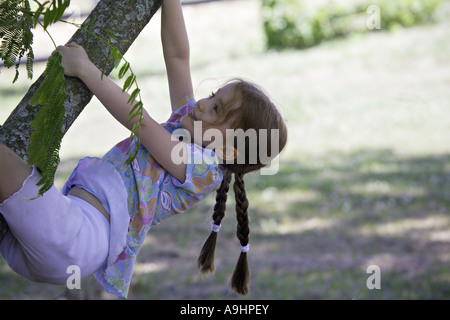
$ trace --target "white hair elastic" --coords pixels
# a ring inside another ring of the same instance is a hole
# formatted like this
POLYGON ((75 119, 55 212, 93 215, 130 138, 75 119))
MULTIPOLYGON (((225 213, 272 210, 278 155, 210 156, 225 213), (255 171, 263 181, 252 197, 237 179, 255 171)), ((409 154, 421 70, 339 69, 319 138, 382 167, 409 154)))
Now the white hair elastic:
POLYGON ((242 253, 246 253, 248 252, 250 248, 250 244, 245 245, 247 246, 241 246, 240 249, 242 253))
POLYGON ((216 225, 213 220, 212 222, 211 220, 211 228, 212 232, 217 232, 215 233, 219 232, 219 231, 221 227, 221 223, 220 225, 216 225))

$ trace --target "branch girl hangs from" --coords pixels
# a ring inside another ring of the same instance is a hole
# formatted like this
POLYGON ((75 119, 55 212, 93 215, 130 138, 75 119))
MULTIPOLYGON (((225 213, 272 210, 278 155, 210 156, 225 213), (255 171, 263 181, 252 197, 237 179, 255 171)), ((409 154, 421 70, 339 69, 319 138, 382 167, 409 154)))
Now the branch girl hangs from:
MULTIPOLYGON (((249 246, 248 204, 244 182, 244 174, 261 169, 268 161, 262 161, 262 153, 254 149, 256 142, 247 138, 242 141, 232 134, 240 129, 242 133, 252 129, 257 135, 258 148, 264 145, 268 148, 263 154, 274 158, 285 147, 287 136, 286 126, 280 114, 267 96, 255 85, 242 80, 230 81, 209 97, 196 101, 193 96, 189 59, 189 45, 180 0, 164 0, 162 7, 161 34, 172 108, 172 114, 166 123, 158 124, 145 110, 140 127, 136 132, 141 142, 136 158, 128 165, 128 152, 136 146, 136 139, 126 139, 116 145, 101 158, 89 157, 80 160, 61 191, 54 186, 38 198, 31 200, 40 191, 37 185, 41 175, 35 167, 31 167, 5 145, 0 144, 0 211, 10 227, 0 246, 2 256, 12 269, 29 280, 57 284, 66 284, 68 266, 78 265, 82 278, 93 274, 107 292, 126 298, 129 290, 134 264, 150 227, 171 216, 185 211, 212 192, 217 190, 212 223, 212 232, 201 251, 198 262, 201 272, 214 271, 213 255, 218 229, 224 216, 228 189, 234 174, 234 191, 236 199, 237 235, 241 245, 241 253, 230 285, 238 294, 248 294, 249 275, 246 257, 249 246), (173 136, 182 129, 188 137, 194 137, 189 141, 181 141, 173 136), (275 133, 278 147, 273 151, 270 146, 275 133), (218 134, 211 142, 209 129, 218 134), (200 138, 196 137, 197 128, 202 128, 200 138)), ((82 47, 74 43, 58 47, 66 76, 80 78, 116 119, 130 130, 139 119, 128 120, 134 103, 128 103, 130 96, 101 72, 91 61, 82 47)))

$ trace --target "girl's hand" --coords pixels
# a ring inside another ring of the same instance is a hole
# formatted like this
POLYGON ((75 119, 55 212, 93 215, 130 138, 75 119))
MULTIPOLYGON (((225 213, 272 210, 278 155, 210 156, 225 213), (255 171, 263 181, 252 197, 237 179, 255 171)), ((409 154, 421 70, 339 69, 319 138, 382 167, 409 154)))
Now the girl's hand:
POLYGON ((64 75, 68 76, 81 78, 84 70, 89 67, 92 63, 89 58, 83 47, 75 43, 69 43, 65 45, 56 47, 58 51, 62 57, 62 65, 64 69, 64 75))

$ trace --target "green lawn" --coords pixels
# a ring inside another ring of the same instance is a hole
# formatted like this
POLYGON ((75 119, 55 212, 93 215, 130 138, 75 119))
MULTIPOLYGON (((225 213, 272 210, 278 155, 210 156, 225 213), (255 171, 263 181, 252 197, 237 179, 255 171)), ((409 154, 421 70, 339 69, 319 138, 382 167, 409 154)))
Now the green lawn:
MULTIPOLYGON (((206 95, 229 77, 239 76, 253 80, 266 89, 277 104, 288 122, 290 139, 281 159, 277 175, 251 174, 245 179, 250 203, 251 230, 249 259, 252 272, 250 299, 450 299, 450 293, 450 90, 450 26, 447 18, 436 24, 397 30, 393 33, 376 32, 334 41, 303 51, 265 52, 258 1, 250 0, 185 7, 185 14, 191 41, 193 76, 197 97, 206 95), (369 265, 380 266, 382 288, 369 290, 366 285, 369 265)), ((215 275, 202 278, 196 268, 197 253, 208 234, 213 197, 197 207, 152 229, 139 257, 129 299, 239 299, 227 286, 239 254, 231 192, 226 218, 219 236, 215 275)), ((62 161, 56 182, 59 187, 76 164, 76 160, 86 155, 101 155, 127 134, 102 108, 97 101, 93 101, 66 135, 61 152, 62 161)), ((156 15, 127 55, 137 72, 147 110, 161 122, 169 115, 167 86, 159 41, 159 15, 156 15)), ((13 274, 4 263, 0 261, 0 299, 51 299, 63 293, 65 288, 28 282, 13 274)), ((2 70, 0 77, 0 94, 3 100, 0 109, 1 123, 23 95, 30 82, 22 79, 18 86, 9 86, 13 74, 2 70)), ((100 290, 93 279, 87 279, 72 297, 85 298, 112 298, 100 290)))

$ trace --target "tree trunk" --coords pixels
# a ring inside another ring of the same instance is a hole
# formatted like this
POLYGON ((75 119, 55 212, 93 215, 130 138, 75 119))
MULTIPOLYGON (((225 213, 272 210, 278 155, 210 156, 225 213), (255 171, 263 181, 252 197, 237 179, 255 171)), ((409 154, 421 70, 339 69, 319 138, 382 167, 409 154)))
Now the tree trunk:
MULTIPOLYGON (((117 35, 123 40, 113 44, 123 55, 125 53, 162 4, 162 0, 101 0, 84 22, 87 23, 95 18, 94 24, 117 35)), ((40 76, 33 84, 18 105, 0 128, 0 142, 8 146, 24 159, 28 159, 27 150, 32 132, 31 124, 40 106, 30 106, 30 99, 44 78, 40 76)), ((66 77, 66 88, 65 117, 63 127, 64 135, 75 120, 92 98, 92 94, 82 82, 75 78, 66 77)), ((105 67, 105 62, 108 58, 110 50, 108 46, 91 35, 87 43, 86 31, 78 30, 72 37, 69 42, 75 42, 83 46, 94 64, 101 69, 105 67)), ((0 214, 0 243, 8 229, 6 222, 0 214)), ((110 59, 106 62, 105 74, 108 75, 114 67, 114 62, 110 59)), ((92 27, 90 30, 101 37, 107 38, 100 28, 92 27)))

